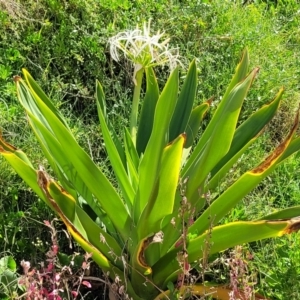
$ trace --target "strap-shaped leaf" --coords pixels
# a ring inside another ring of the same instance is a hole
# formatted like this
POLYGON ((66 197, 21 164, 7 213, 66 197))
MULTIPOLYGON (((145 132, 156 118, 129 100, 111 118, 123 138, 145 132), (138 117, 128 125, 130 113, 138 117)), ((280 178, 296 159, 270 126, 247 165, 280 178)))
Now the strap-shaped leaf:
MULTIPOLYGON (((206 283, 204 284, 194 284, 186 286, 186 285, 181 286, 178 290, 178 294, 182 297, 189 295, 199 296, 204 298, 208 296, 214 299, 223 300, 233 300, 231 293, 233 289, 229 286, 223 285, 216 285, 212 283, 206 283)), ((170 290, 166 290, 159 295, 153 300, 164 300, 170 298, 170 290)), ((270 300, 263 296, 256 293, 252 299, 253 300, 270 300)), ((246 298, 245 292, 239 289, 238 294, 239 298, 240 297, 246 298)))
MULTIPOLYGON (((63 221, 74 238, 82 247, 87 253, 91 253, 93 259, 105 272, 109 272, 109 276, 113 279, 117 278, 120 282, 125 282, 123 266, 123 261, 115 258, 122 256, 122 250, 113 238, 108 234, 102 230, 88 217, 83 210, 75 206, 75 200, 68 195, 67 196, 54 181, 50 180, 46 174, 42 171, 38 171, 38 183, 41 189, 63 221), (69 218, 75 217, 76 227, 69 218), (112 261, 117 265, 115 266, 107 257, 110 257, 112 261), (81 227, 82 232, 77 229, 81 227), (53 196, 56 198, 54 202, 53 196), (119 265, 122 269, 118 268, 119 265)), ((142 300, 137 296, 129 281, 127 284, 127 290, 134 299, 142 300)))
POLYGON ((278 162, 278 164, 281 163, 287 158, 297 152, 299 153, 296 155, 299 155, 300 145, 300 137, 295 137, 297 138, 294 138, 288 146, 288 147, 284 153, 280 158, 278 162))
MULTIPOLYGON (((106 148, 111 164, 120 187, 124 196, 124 198, 129 209, 131 211, 131 206, 133 202, 134 196, 134 191, 131 184, 127 173, 120 156, 117 148, 112 137, 111 132, 108 127, 105 117, 104 112, 104 105, 100 99, 100 91, 97 94, 97 100, 98 98, 97 104, 98 114, 101 126, 101 128, 106 148)), ((97 91, 102 90, 99 81, 97 85, 97 91)))
POLYGON ((155 188, 152 193, 150 198, 140 218, 137 226, 138 238, 142 239, 152 234, 152 235, 158 232, 161 228, 160 224, 162 219, 173 212, 175 196, 179 180, 180 166, 183 147, 185 140, 185 135, 182 134, 165 148, 163 154, 161 164, 160 173, 155 184, 155 188))
MULTIPOLYGON (((68 129, 60 121, 52 111, 46 104, 51 100, 43 101, 46 99, 40 99, 31 85, 29 85, 30 90, 34 98, 36 104, 40 111, 40 115, 44 116, 50 126, 53 133, 63 149, 70 149, 68 152, 69 158, 72 163, 74 168, 90 190, 94 194, 109 217, 124 239, 128 239, 128 232, 130 232, 130 226, 131 222, 126 208, 112 185, 82 148, 78 144, 68 129), (116 211, 120 212, 116 215, 116 211)), ((17 88, 24 83, 17 81, 17 88)))
POLYGON ((122 269, 123 267, 121 260, 116 260, 115 257, 121 257, 122 253, 122 250, 116 241, 106 232, 97 225, 76 203, 75 199, 65 191, 43 171, 39 169, 38 174, 38 182, 46 197, 47 197, 53 208, 66 224, 67 228, 71 226, 74 232, 78 231, 82 239, 91 244, 96 248, 113 264, 122 269))
POLYGON ((294 124, 288 136, 261 164, 252 170, 245 173, 210 205, 201 215, 189 229, 189 233, 194 234, 201 234, 212 226, 218 223, 230 210, 233 207, 260 182, 273 171, 290 143, 299 123, 299 112, 298 112, 295 119, 294 124))
MULTIPOLYGON (((93 208, 92 198, 92 195, 74 169, 69 161, 69 157, 65 151, 61 151, 62 147, 56 139, 46 118, 44 118, 40 112, 38 107, 36 104, 34 99, 26 86, 21 79, 18 85, 18 96, 21 103, 27 112, 29 121, 32 128, 50 165, 61 182, 68 191, 70 191, 75 187, 79 193, 86 201, 91 202, 90 204, 93 208)), ((56 115, 60 115, 53 106, 52 109, 56 115)), ((33 80, 29 74, 28 75, 32 83, 33 80)), ((45 94, 39 89, 41 95, 45 94)), ((46 103, 49 103, 49 99, 47 99, 46 103)), ((96 208, 95 212, 97 212, 96 208)))
POLYGON ((162 93, 159 98, 156 107, 152 132, 143 157, 142 158, 139 169, 139 187, 137 197, 135 204, 134 216, 136 223, 155 189, 158 173, 159 175, 161 161, 163 150, 167 143, 168 139, 169 124, 176 104, 178 89, 178 67, 172 73, 169 78, 162 93))
POLYGON ((124 137, 125 151, 127 151, 126 158, 130 157, 132 161, 136 171, 138 171, 139 163, 139 157, 135 147, 133 141, 127 128, 125 126, 124 131, 124 137))
POLYGON ((199 105, 192 110, 186 129, 186 134, 187 140, 185 144, 185 148, 187 148, 191 147, 196 137, 200 127, 201 121, 202 123, 203 118, 209 107, 210 103, 210 101, 206 101, 206 102, 199 105))
POLYGON ((81 205, 83 207, 89 210, 92 208, 91 216, 93 213, 97 215, 111 233, 114 234, 115 230, 110 221, 104 214, 98 201, 93 196, 91 192, 78 174, 77 170, 74 168, 72 163, 68 154, 68 149, 64 151, 64 149, 48 129, 41 124, 29 111, 28 116, 31 126, 36 134, 37 137, 52 168, 55 170, 59 180, 65 189, 75 197, 81 205), (85 207, 87 202, 90 207, 85 207))
POLYGON ((165 217, 162 222, 162 230, 164 234, 165 239, 164 237, 163 243, 160 244, 160 253, 161 257, 165 255, 174 244, 178 238, 182 230, 182 215, 180 212, 181 205, 182 201, 182 196, 180 193, 179 188, 176 192, 175 196, 173 214, 165 217))
POLYGON ((207 190, 212 190, 216 188, 220 181, 227 173, 233 165, 249 146, 256 139, 263 129, 272 119, 276 113, 280 104, 283 92, 282 88, 278 93, 273 101, 269 104, 264 106, 249 117, 243 124, 239 126, 235 132, 229 152, 224 156, 211 172, 211 178, 207 187, 206 186, 207 190))
POLYGON ((260 219, 258 220, 279 220, 295 218, 300 216, 300 206, 295 206, 280 210, 273 213, 263 217, 260 219))
MULTIPOLYGON (((26 112, 31 112, 31 114, 36 116, 39 120, 48 130, 52 132, 51 126, 49 124, 46 118, 42 114, 38 106, 35 101, 33 94, 30 91, 30 89, 23 80, 19 76, 17 80, 15 79, 17 90, 17 92, 18 98, 21 104, 24 108, 26 112)), ((57 114, 56 109, 52 106, 51 109, 56 116, 57 114)), ((48 98, 46 102, 50 102, 48 98)), ((63 122, 62 124, 65 126, 63 122)), ((31 77, 28 78, 32 79, 31 77)))
MULTIPOLYGON (((40 87, 32 77, 27 71, 27 70, 24 69, 22 70, 28 84, 35 93, 39 98, 44 99, 45 103, 52 112, 60 121, 64 126, 68 128, 68 126, 61 114, 55 107, 40 87)), ((24 105, 28 105, 27 109, 33 111, 33 107, 35 106, 35 103, 31 101, 31 95, 27 93, 28 99, 28 101, 23 101, 24 105)), ((21 79, 17 77, 15 81, 19 81, 21 79)), ((42 118, 42 116, 39 117, 42 118)))
POLYGON ((136 192, 138 188, 138 174, 139 158, 133 143, 132 138, 127 128, 124 128, 124 136, 125 152, 127 164, 127 171, 130 182, 135 193, 137 193, 136 192))
POLYGON ((145 259, 149 265, 149 266, 153 266, 160 258, 161 256, 160 247, 163 242, 164 233, 161 231, 156 234, 156 237, 157 241, 153 243, 153 242, 147 247, 144 253, 145 257, 145 259))
POLYGON ((176 138, 181 134, 186 132, 186 128, 191 114, 196 94, 197 84, 197 70, 195 60, 193 60, 190 66, 186 77, 181 91, 178 98, 172 119, 170 124, 169 135, 169 140, 170 142, 176 138))
POLYGON ((245 49, 242 58, 240 62, 236 68, 236 71, 218 107, 212 118, 196 146, 190 158, 187 162, 182 173, 185 174, 192 164, 197 160, 205 145, 208 141, 212 134, 215 129, 217 123, 219 123, 221 115, 224 113, 224 109, 227 104, 230 100, 229 96, 235 86, 242 81, 245 77, 248 71, 249 63, 249 58, 247 49, 245 49))
POLYGON ((12 153, 21 159, 25 163, 29 166, 33 168, 32 164, 24 152, 18 149, 4 140, 0 130, 0 149, 1 153, 8 152, 8 153, 12 153))
MULTIPOLYGON (((183 178, 188 178, 186 196, 193 205, 200 199, 199 191, 204 182, 211 171, 215 166, 224 156, 229 150, 234 134, 240 111, 244 98, 245 98, 253 80, 259 69, 254 69, 246 78, 246 79, 234 87, 229 94, 225 106, 223 106, 223 110, 218 114, 219 118, 214 127, 203 149, 195 161, 190 166, 186 173, 181 174, 183 178)), ((201 138, 199 142, 201 144, 201 138)))
MULTIPOLYGON (((27 156, 19 150, 5 150, 4 149, 1 144, 0 149, 0 154, 4 157, 17 173, 31 188, 36 194, 50 206, 49 202, 42 192, 37 182, 37 175, 36 170, 31 166, 33 165, 26 163, 28 159, 24 159, 20 158, 19 154, 22 153, 22 156, 27 156), (20 153, 16 154, 17 151, 20 153)), ((3 142, 3 140, 0 141, 3 142)))
MULTIPOLYGON (((68 153, 70 148, 64 149, 62 146, 54 136, 49 124, 45 118, 36 118, 35 115, 40 116, 41 116, 33 98, 31 96, 25 85, 20 84, 21 88, 17 91, 21 102, 24 98, 29 99, 28 105, 24 105, 24 108, 34 107, 35 116, 30 110, 26 110, 30 124, 38 139, 45 155, 59 180, 63 185, 65 189, 75 197, 85 207, 85 202, 87 202, 94 212, 101 220, 113 235, 115 231, 109 219, 103 215, 103 212, 98 202, 93 197, 91 192, 85 184, 74 167, 68 153)), ((20 103, 24 104, 24 102, 20 103)))
POLYGON ((235 73, 229 85, 226 90, 225 94, 224 94, 223 98, 227 98, 227 97, 233 88, 247 75, 249 68, 249 63, 250 65, 249 59, 249 55, 248 50, 246 47, 242 54, 242 57, 240 61, 235 70, 235 73))
POLYGON ((78 175, 71 162, 66 154, 67 150, 65 152, 64 150, 51 131, 46 128, 37 118, 28 111, 27 113, 29 122, 39 142, 44 154, 59 180, 63 183, 65 189, 67 190, 76 188, 77 193, 79 193, 83 198, 88 200, 92 196, 85 184, 78 175))
POLYGON ((98 106, 99 104, 98 111, 100 107, 105 119, 106 123, 111 135, 111 137, 114 143, 124 167, 126 168, 126 159, 123 147, 114 129, 114 128, 109 121, 106 110, 106 106, 105 97, 102 86, 99 81, 96 81, 96 96, 97 104, 98 106))
POLYGON ((139 155, 144 152, 149 141, 152 130, 156 105, 159 97, 159 89, 156 77, 154 73, 153 68, 150 67, 145 69, 146 77, 146 93, 144 98, 140 116, 136 144, 136 148, 139 155))
MULTIPOLYGON (((189 263, 192 263, 202 258, 227 249, 236 245, 268 238, 281 236, 284 234, 288 234, 298 231, 300 227, 300 218, 295 219, 272 221, 265 220, 259 221, 239 221, 215 227, 189 241, 187 247, 187 258, 189 263)), ((168 282, 176 280, 178 273, 182 271, 176 258, 180 248, 175 248, 158 261, 152 268, 154 276, 153 277, 154 283, 165 288, 166 288, 168 282)))
POLYGON ((146 277, 151 283, 152 270, 145 258, 144 252, 151 242, 151 238, 146 238, 139 241, 132 254, 130 262, 131 268, 132 269, 131 276, 131 280, 134 290, 140 295, 146 294, 149 295, 154 292, 156 292, 155 286, 151 284, 149 286, 145 286, 144 284, 146 277))
POLYGON ((144 277, 139 274, 150 275, 152 272, 149 263, 156 262, 159 258, 159 245, 155 246, 157 251, 151 253, 152 257, 149 262, 144 259, 150 255, 145 256, 145 251, 154 240, 156 235, 160 229, 160 223, 165 216, 171 214, 173 211, 175 195, 179 179, 180 166, 182 151, 185 139, 185 136, 182 134, 164 149, 161 166, 161 172, 156 183, 155 192, 153 192, 149 201, 137 225, 138 237, 139 243, 133 252, 132 261, 133 271, 132 276, 134 287, 140 290, 144 289, 143 285, 144 277))
MULTIPOLYGON (((242 221, 234 222, 224 225, 214 227, 211 232, 211 236, 209 253, 210 255, 237 245, 268 238, 281 236, 284 234, 288 234, 298 231, 300 227, 300 219, 279 220, 275 221, 270 220, 252 221, 242 221)), ((187 249, 189 256, 189 262, 193 262, 203 255, 209 249, 205 249, 205 240, 209 238, 210 233, 208 232, 189 242, 187 249)))

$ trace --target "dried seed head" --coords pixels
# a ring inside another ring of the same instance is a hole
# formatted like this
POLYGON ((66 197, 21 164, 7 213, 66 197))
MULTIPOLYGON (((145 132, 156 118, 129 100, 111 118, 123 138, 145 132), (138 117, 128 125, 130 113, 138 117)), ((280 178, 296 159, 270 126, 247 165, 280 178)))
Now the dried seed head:
POLYGON ((162 243, 163 241, 164 233, 161 231, 158 232, 153 236, 152 243, 162 243))
POLYGON ((122 295, 125 293, 125 288, 123 284, 122 286, 120 286, 119 290, 119 294, 122 295))
POLYGON ((175 227, 176 223, 175 221, 175 217, 174 216, 171 220, 171 224, 175 227))
POLYGON ((105 243, 106 243, 106 240, 104 236, 102 236, 104 235, 100 233, 100 242, 105 243))

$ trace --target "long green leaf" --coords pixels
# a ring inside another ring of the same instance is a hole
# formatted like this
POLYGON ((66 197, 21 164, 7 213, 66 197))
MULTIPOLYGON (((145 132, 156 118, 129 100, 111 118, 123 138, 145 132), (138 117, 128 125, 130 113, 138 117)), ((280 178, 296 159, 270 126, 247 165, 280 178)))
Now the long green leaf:
POLYGON ((137 135, 136 148, 139 155, 145 151, 147 145, 151 135, 154 119, 155 110, 156 106, 159 96, 159 89, 156 77, 154 73, 153 68, 146 68, 145 72, 146 74, 146 93, 144 98, 141 112, 139 122, 138 130, 137 135))
MULTIPOLYGON (((98 114, 101 126, 103 136, 109 158, 116 177, 124 196, 124 198, 129 209, 131 211, 131 206, 133 202, 134 196, 134 191, 131 184, 121 158, 113 140, 112 136, 105 119, 103 105, 101 105, 100 100, 98 100, 97 103, 98 114)), ((97 99, 100 99, 98 95, 97 99)), ((101 86, 97 88, 100 89, 101 86)))
MULTIPOLYGON (((56 212, 57 212, 66 225, 69 231, 77 242, 78 242, 87 253, 91 253, 94 261, 114 280, 118 279, 122 282, 125 282, 125 278, 123 268, 123 260, 121 259, 122 251, 117 243, 108 234, 103 231, 86 215, 84 211, 75 207, 75 200, 64 193, 55 182, 49 179, 47 175, 42 171, 38 171, 38 183, 41 188, 56 212), (74 225, 64 213, 65 211, 70 218, 74 217, 80 222, 84 232, 78 231, 78 227, 74 225), (112 264, 102 252, 103 251, 113 260, 115 264, 122 267, 121 270, 112 264), (51 197, 54 196, 56 201, 51 197), (63 208, 64 212, 60 209, 63 208)), ((129 281, 127 284, 127 293, 136 299, 141 300, 141 298, 137 296, 129 281)))
POLYGON ((24 152, 18 149, 12 145, 5 141, 0 130, 0 149, 1 153, 3 152, 7 152, 12 153, 22 160, 25 163, 29 166, 33 168, 32 164, 24 152))
POLYGON ((106 217, 98 201, 93 196, 91 192, 82 180, 77 171, 73 166, 67 151, 63 151, 63 148, 49 130, 45 127, 30 113, 28 113, 30 123, 40 142, 45 154, 54 170, 55 170, 59 180, 65 189, 75 197, 83 208, 88 211, 90 216, 96 214, 105 225, 111 234, 116 234, 115 229, 112 225, 110 219, 106 217), (50 159, 47 157, 50 156, 50 159), (88 206, 85 204, 88 203, 88 206))
MULTIPOLYGON (((87 191, 83 184, 80 180, 77 175, 72 173, 72 168, 69 168, 68 163, 68 155, 65 155, 64 151, 61 151, 61 146, 54 136, 50 126, 47 120, 42 115, 33 97, 29 91, 27 87, 21 79, 17 89, 19 100, 20 100, 27 113, 31 115, 28 117, 30 124, 34 131, 43 150, 43 151, 51 166, 60 180, 65 184, 66 184, 65 188, 67 189, 72 186, 73 189, 74 184, 79 192, 84 198, 88 198, 87 191), (61 170, 64 170, 65 174, 62 174, 61 170)), ((57 116, 58 113, 53 106, 52 109, 57 116)), ((45 101, 48 103, 50 101, 45 101)))
POLYGON ((274 116, 278 109, 283 92, 282 88, 278 93, 273 101, 269 104, 264 106, 248 118, 243 124, 239 126, 235 132, 230 149, 227 153, 214 168, 211 172, 211 178, 208 183, 207 190, 211 190, 215 189, 221 179, 226 175, 229 170, 238 159, 245 151, 249 146, 258 136, 263 129, 270 121, 274 116))
MULTIPOLYGON (((184 298, 190 295, 192 295, 196 297, 200 295, 200 299, 209 297, 209 300, 212 296, 213 299, 224 300, 232 300, 231 291, 232 293, 232 287, 227 285, 218 285, 212 282, 205 282, 205 284, 201 284, 183 285, 178 289, 178 295, 180 298, 184 298)), ((163 300, 170 299, 170 294, 171 294, 170 290, 167 290, 158 295, 154 300, 163 300)), ((250 299, 255 300, 271 300, 257 293, 250 299)), ((240 289, 238 292, 239 294, 239 299, 246 299, 246 292, 240 289)))
POLYGON ((72 226, 74 231, 77 231, 85 241, 91 244, 95 247, 113 264, 122 269, 123 265, 121 259, 115 259, 122 256, 122 250, 117 242, 106 232, 97 225, 76 203, 75 199, 65 191, 43 171, 38 171, 39 184, 49 201, 65 223, 67 227, 72 226))
POLYGON ((235 222, 215 227, 211 231, 211 241, 209 236, 210 232, 208 232, 195 239, 191 240, 187 248, 189 255, 189 262, 192 262, 202 257, 201 252, 204 254, 206 250, 210 255, 240 244, 272 237, 277 237, 287 233, 298 230, 297 226, 300 226, 300 220, 295 220, 274 221, 248 221, 250 222, 243 221, 235 222), (208 239, 208 245, 209 249, 205 249, 205 240, 208 239))
POLYGON ((180 134, 185 133, 188 122, 189 121, 196 94, 197 84, 197 70, 195 60, 193 60, 189 67, 189 69, 186 77, 181 91, 179 95, 173 115, 171 120, 169 132, 169 143, 180 135, 180 134))
MULTIPOLYGON (((40 87, 28 72, 24 69, 23 70, 24 74, 26 78, 27 83, 39 98, 44 99, 45 103, 51 111, 60 121, 67 129, 69 127, 68 126, 61 114, 55 107, 53 104, 40 87)), ((23 101, 23 102, 25 106, 27 105, 26 109, 33 111, 34 111, 35 104, 32 100, 31 98, 32 98, 30 94, 28 94, 24 97, 28 97, 27 101, 23 101)), ((39 115, 40 119, 44 119, 42 115, 39 115)), ((19 81, 21 80, 22 82, 21 78, 16 79, 19 81)), ((19 89, 23 87, 19 86, 19 89)), ((38 110, 34 112, 38 113, 38 110)))
POLYGON ((85 200, 93 210, 94 213, 97 214, 109 229, 112 234, 115 231, 108 218, 103 218, 103 212, 98 202, 92 196, 91 192, 83 181, 74 167, 69 155, 69 148, 64 148, 58 141, 54 135, 49 124, 45 118, 40 118, 41 115, 36 104, 35 104, 34 100, 29 93, 28 89, 21 83, 18 90, 19 98, 27 112, 29 121, 39 141, 45 155, 56 174, 66 190, 74 196, 80 202, 83 207, 86 207, 85 200), (33 115, 31 110, 26 109, 26 108, 35 107, 33 115), (24 104, 24 98, 30 100, 30 102, 24 104), (79 193, 79 195, 75 194, 79 193))
POLYGON ((298 217, 300 216, 300 206, 295 206, 280 210, 273 213, 263 217, 260 219, 258 220, 272 220, 289 219, 293 218, 298 217))
POLYGON ((127 166, 127 171, 130 181, 130 182, 135 193, 137 192, 139 179, 138 178, 138 174, 139 158, 133 143, 132 138, 127 128, 124 128, 124 137, 125 151, 127 166))
MULTIPOLYGON (((262 239, 280 236, 286 234, 299 230, 300 226, 300 219, 290 219, 292 220, 272 221, 268 221, 264 220, 260 221, 244 222, 241 221, 215 227, 199 236, 189 241, 187 247, 187 258, 189 263, 193 263, 200 260, 204 257, 208 257, 213 254, 237 245, 262 239)), ((182 271, 177 260, 177 254, 180 249, 175 248, 164 257, 159 260, 152 268, 154 274, 153 279, 156 284, 165 288, 168 282, 176 280, 178 273, 182 271)))
POLYGON ((229 150, 234 134, 240 111, 244 98, 245 98, 253 80, 259 69, 254 69, 246 78, 246 79, 234 87, 229 94, 228 99, 225 106, 223 106, 223 111, 219 113, 219 120, 215 124, 215 126, 202 151, 194 162, 185 173, 181 174, 183 178, 188 178, 186 196, 193 205, 200 199, 199 190, 202 185, 211 171, 219 161, 229 150))
POLYGON ((122 162, 125 168, 126 168, 126 159, 123 147, 115 131, 113 126, 111 124, 107 115, 106 108, 105 96, 103 90, 103 89, 99 81, 96 81, 96 95, 97 105, 99 105, 101 109, 105 118, 106 123, 109 129, 111 136, 119 155, 122 162))
POLYGON ((164 149, 159 176, 157 179, 155 191, 152 194, 139 220, 137 227, 138 235, 139 239, 143 239, 151 234, 157 233, 161 228, 160 224, 163 218, 173 212, 175 196, 179 180, 180 165, 183 147, 185 140, 185 135, 182 134, 164 149))
POLYGON ((163 243, 160 244, 160 253, 161 257, 165 255, 174 244, 181 234, 183 228, 182 224, 184 221, 181 213, 182 201, 182 196, 179 189, 178 189, 175 195, 173 214, 165 217, 163 220, 162 225, 162 230, 164 234, 164 238, 163 243))
POLYGON ((191 113, 186 129, 186 132, 187 140, 185 144, 185 148, 187 148, 191 147, 196 137, 200 127, 201 122, 210 105, 210 100, 206 102, 201 104, 194 108, 191 113))
POLYGON ((124 131, 124 141, 126 154, 126 158, 130 157, 136 171, 136 172, 138 171, 139 163, 139 157, 137 152, 130 134, 127 128, 125 126, 124 131))
MULTIPOLYGON (((49 202, 40 189, 37 183, 37 174, 35 169, 29 164, 24 160, 19 157, 14 151, 6 151, 1 145, 0 147, 0 153, 8 162, 22 179, 31 187, 34 192, 50 206, 49 202)), ((25 156, 24 152, 23 155, 25 156)))
POLYGON ((292 155, 300 150, 300 137, 297 137, 293 139, 284 153, 280 158, 280 161, 279 159, 278 164, 283 162, 286 159, 292 155))
POLYGON ((278 162, 290 143, 299 123, 299 112, 298 112, 294 122, 294 124, 288 136, 261 164, 252 170, 245 173, 210 205, 201 215, 189 229, 189 233, 194 234, 201 234, 209 228, 219 222, 229 211, 233 207, 260 182, 264 178, 274 170, 278 162))
POLYGON ((151 241, 147 238, 140 240, 132 253, 131 259, 130 263, 132 268, 131 277, 131 281, 135 291, 140 295, 145 295, 145 294, 149 295, 157 290, 156 289, 155 286, 151 284, 148 286, 143 284, 146 280, 151 282, 152 272, 151 268, 145 260, 145 256, 144 254, 145 250, 149 245, 151 241))
MULTIPOLYGON (((29 84, 29 87, 39 108, 41 113, 47 120, 55 136, 61 145, 63 149, 70 149, 72 150, 67 152, 74 167, 86 185, 95 196, 96 197, 107 214, 124 239, 128 239, 128 232, 130 232, 131 221, 128 212, 119 196, 108 180, 85 152, 78 144, 70 132, 60 121, 52 111, 48 108, 46 104, 49 100, 46 102, 38 97, 33 88, 29 84), (118 215, 116 215, 115 211, 119 211, 118 215)), ((17 84, 18 88, 22 83, 18 82, 17 84)), ((24 70, 25 78, 28 73, 24 70)))
POLYGON ((134 212, 134 218, 136 223, 150 198, 152 193, 154 192, 155 184, 160 170, 160 166, 163 150, 167 143, 168 139, 167 135, 168 133, 170 121, 176 104, 178 89, 178 67, 172 73, 169 78, 162 93, 159 98, 156 107, 152 132, 146 149, 141 161, 139 169, 139 187, 134 212))
POLYGON ((184 168, 182 173, 185 174, 192 164, 194 164, 205 145, 208 141, 216 127, 217 123, 219 123, 220 118, 224 111, 225 107, 230 100, 229 96, 235 86, 244 79, 248 71, 249 63, 249 58, 247 48, 243 54, 242 58, 240 62, 236 68, 236 71, 218 107, 201 138, 197 144, 190 158, 184 168))

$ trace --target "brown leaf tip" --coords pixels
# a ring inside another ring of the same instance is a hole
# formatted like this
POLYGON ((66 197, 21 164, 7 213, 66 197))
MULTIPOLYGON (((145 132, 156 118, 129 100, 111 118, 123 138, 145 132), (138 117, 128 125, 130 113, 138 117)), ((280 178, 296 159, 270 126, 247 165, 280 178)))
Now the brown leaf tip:
POLYGON ((284 230, 285 233, 290 234, 294 232, 298 232, 300 229, 300 216, 293 218, 290 220, 291 222, 288 227, 284 230))
POLYGON ((299 124, 299 110, 298 110, 292 127, 288 135, 284 141, 263 161, 260 165, 251 171, 251 172, 255 174, 262 173, 271 166, 286 149, 291 141, 293 136, 296 131, 299 124))
POLYGON ((18 75, 17 75, 13 76, 14 83, 15 82, 19 82, 22 78, 18 75))

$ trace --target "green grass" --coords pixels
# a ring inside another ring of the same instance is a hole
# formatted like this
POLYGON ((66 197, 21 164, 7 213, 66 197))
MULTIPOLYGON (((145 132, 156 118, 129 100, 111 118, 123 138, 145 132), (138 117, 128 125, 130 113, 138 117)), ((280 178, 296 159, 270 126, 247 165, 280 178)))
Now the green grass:
POLYGON ((300 295, 299 288, 300 260, 299 245, 299 235, 293 234, 290 236, 268 241, 262 241, 257 244, 256 252, 254 258, 254 263, 257 269, 259 278, 259 283, 260 287, 270 299, 299 299, 300 295))
MULTIPOLYGON (((195 56, 198 63, 198 75, 199 85, 197 96, 199 103, 214 95, 216 100, 213 109, 222 95, 244 47, 248 47, 251 59, 251 67, 260 66, 261 71, 247 100, 241 119, 245 118, 248 114, 273 98, 280 87, 284 86, 286 90, 280 113, 257 145, 250 148, 247 161, 233 170, 233 178, 240 172, 253 167, 266 156, 269 151, 275 147, 287 132, 292 121, 299 97, 300 53, 299 49, 300 35, 299 4, 295 1, 279 1, 278 6, 271 1, 247 1, 251 4, 242 5, 240 1, 148 1, 109 2, 74 0, 66 1, 52 0, 34 1, 36 0, 21 1, 18 9, 0 2, 0 37, 0 126, 5 138, 25 151, 36 164, 47 165, 28 126, 22 110, 17 102, 12 76, 20 73, 23 67, 27 68, 66 116, 80 143, 109 175, 109 166, 98 125, 94 93, 95 78, 99 79, 104 85, 109 109, 109 117, 113 119, 117 131, 127 124, 128 104, 132 92, 131 69, 127 64, 117 64, 110 59, 107 44, 108 38, 117 32, 141 24, 151 18, 154 29, 168 32, 174 46, 179 46, 185 67, 195 56)), ((0 251, 12 251, 18 262, 24 258, 36 260, 44 249, 30 243, 43 234, 43 229, 37 231, 33 219, 41 221, 53 217, 52 213, 36 198, 1 158, 0 163, 0 246, 0 251)), ((255 253, 254 264, 259 274, 259 289, 272 299, 299 299, 299 243, 297 234, 288 237, 256 243, 249 246, 255 253)), ((276 209, 299 204, 299 175, 300 165, 299 156, 290 159, 268 178, 233 211, 228 220, 258 217, 276 209)), ((162 79, 167 77, 167 70, 159 70, 162 79)), ((186 75, 183 68, 182 76, 186 75)))

